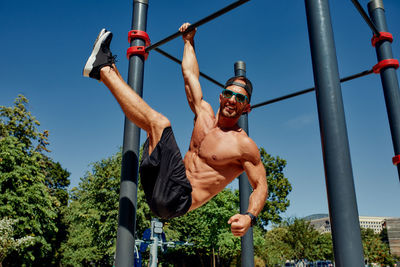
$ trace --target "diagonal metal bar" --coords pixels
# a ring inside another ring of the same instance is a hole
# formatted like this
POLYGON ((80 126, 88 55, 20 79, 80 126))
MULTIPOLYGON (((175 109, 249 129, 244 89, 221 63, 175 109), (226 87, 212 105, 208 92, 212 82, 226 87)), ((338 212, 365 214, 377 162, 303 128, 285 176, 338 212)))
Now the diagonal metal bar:
POLYGON ((354 5, 359 12, 361 16, 362 16, 368 25, 374 33, 376 36, 380 36, 380 33, 377 28, 368 15, 362 7, 358 1, 359 0, 351 0, 354 5))
MULTIPOLYGON (((224 14, 241 5, 251 0, 240 0, 231 4, 200 20, 190 25, 186 31, 184 32, 189 32, 197 27, 202 25, 224 14)), ((180 36, 184 33, 179 31, 149 46, 144 50, 148 52, 180 36)))
MULTIPOLYGON (((163 50, 159 48, 155 48, 154 50, 159 53, 175 62, 181 65, 182 61, 171 55, 163 50)), ((223 84, 219 82, 207 75, 201 72, 200 71, 200 76, 201 76, 211 82, 222 88, 224 88, 224 84, 223 84)))
MULTIPOLYGON (((252 109, 256 108, 270 104, 298 96, 304 94, 311 92, 315 90, 315 87, 311 87, 313 88, 310 88, 299 91, 286 95, 262 102, 251 106, 252 109)), ((350 76, 345 77, 341 79, 340 80, 341 83, 344 82, 368 75, 373 73, 373 72, 372 68, 371 70, 367 70, 350 76)))

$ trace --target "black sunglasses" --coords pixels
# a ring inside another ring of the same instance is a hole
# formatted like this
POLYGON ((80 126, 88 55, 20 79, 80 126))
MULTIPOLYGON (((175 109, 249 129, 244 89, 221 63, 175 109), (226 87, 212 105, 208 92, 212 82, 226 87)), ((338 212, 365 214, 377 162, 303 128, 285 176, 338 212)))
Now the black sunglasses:
POLYGON ((243 103, 246 99, 248 102, 248 97, 246 95, 239 93, 234 92, 228 89, 223 89, 222 94, 223 97, 229 99, 233 96, 235 96, 236 100, 240 103, 243 103))

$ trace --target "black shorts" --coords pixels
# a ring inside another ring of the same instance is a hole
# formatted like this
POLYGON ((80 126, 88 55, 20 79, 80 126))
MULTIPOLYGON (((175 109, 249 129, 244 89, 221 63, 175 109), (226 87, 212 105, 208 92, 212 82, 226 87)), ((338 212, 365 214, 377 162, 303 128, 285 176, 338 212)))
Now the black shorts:
POLYGON ((186 176, 186 171, 179 148, 176 143, 171 127, 166 127, 163 132, 161 139, 149 157, 148 153, 149 140, 147 139, 144 145, 142 158, 139 169, 141 182, 145 193, 146 200, 150 208, 155 215, 164 219, 168 219, 180 216, 188 212, 192 202, 191 194, 192 188, 189 181, 186 176))

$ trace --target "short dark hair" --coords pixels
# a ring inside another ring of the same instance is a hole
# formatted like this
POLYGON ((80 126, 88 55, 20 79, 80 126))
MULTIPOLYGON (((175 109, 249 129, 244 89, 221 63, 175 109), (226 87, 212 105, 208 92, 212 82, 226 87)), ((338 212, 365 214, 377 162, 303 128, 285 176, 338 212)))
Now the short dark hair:
POLYGON ((224 89, 231 85, 236 85, 245 89, 249 97, 249 101, 250 103, 253 88, 252 84, 249 79, 248 79, 244 76, 235 76, 231 78, 226 81, 224 89), (244 84, 243 84, 235 82, 235 80, 240 80, 244 82, 246 83, 244 84))

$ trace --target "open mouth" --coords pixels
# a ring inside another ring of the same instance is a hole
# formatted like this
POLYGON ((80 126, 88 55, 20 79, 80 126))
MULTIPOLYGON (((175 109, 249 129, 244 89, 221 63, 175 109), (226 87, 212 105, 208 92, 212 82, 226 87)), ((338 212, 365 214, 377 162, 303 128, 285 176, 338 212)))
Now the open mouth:
POLYGON ((229 112, 230 113, 235 112, 236 108, 235 110, 235 107, 227 105, 226 107, 225 105, 225 110, 229 112))

